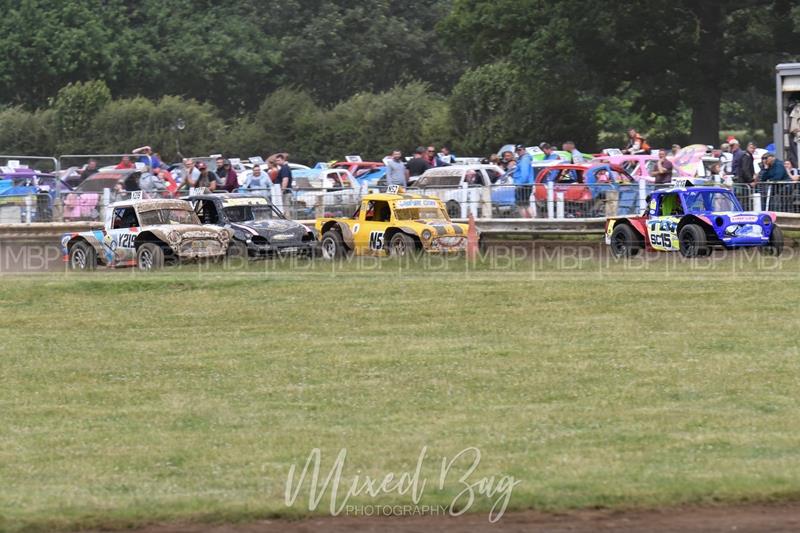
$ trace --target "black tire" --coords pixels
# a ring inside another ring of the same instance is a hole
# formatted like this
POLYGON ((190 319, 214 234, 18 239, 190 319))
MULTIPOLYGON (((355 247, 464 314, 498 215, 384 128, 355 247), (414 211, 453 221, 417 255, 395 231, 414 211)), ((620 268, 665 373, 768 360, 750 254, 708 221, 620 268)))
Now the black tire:
POLYGON ((643 242, 641 237, 628 223, 618 224, 615 225, 610 238, 610 246, 611 252, 614 257, 629 257, 636 256, 642 248, 643 242))
POLYGON ((461 208, 458 202, 454 200, 451 200, 446 203, 446 207, 447 213, 451 218, 461 218, 461 208))
POLYGON ((137 250, 137 267, 143 271, 149 271, 158 270, 164 267, 165 261, 164 252, 161 246, 156 243, 146 242, 141 244, 137 250))
POLYGON ((780 256, 784 246, 784 238, 782 230, 776 225, 774 225, 767 245, 763 246, 760 250, 763 255, 780 256))
POLYGON ((346 253, 346 248, 341 233, 337 230, 328 230, 323 234, 319 252, 322 257, 327 260, 339 260, 345 257, 346 253))
POLYGON ((683 256, 688 258, 705 256, 710 253, 710 248, 708 247, 706 234, 703 228, 697 224, 686 224, 680 231, 678 236, 680 245, 680 251, 683 256))
POLYGON ((392 257, 402 257, 415 254, 418 252, 417 245, 414 239, 410 236, 401 232, 397 232, 391 238, 388 247, 388 254, 392 257))
POLYGON ((69 267, 71 270, 82 271, 91 271, 96 269, 97 263, 97 257, 96 250, 88 243, 84 241, 78 241, 69 250, 69 267))

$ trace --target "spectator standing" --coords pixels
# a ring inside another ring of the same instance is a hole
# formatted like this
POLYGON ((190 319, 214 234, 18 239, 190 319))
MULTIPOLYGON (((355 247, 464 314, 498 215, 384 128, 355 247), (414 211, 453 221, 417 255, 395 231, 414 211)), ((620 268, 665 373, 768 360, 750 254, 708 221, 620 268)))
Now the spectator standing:
POLYGON ((744 152, 741 148, 738 140, 734 138, 735 139, 731 139, 729 143, 731 152, 731 160, 728 168, 725 169, 726 174, 736 176, 738 175, 741 162, 744 152))
POLYGON ((223 189, 229 192, 235 191, 238 187, 238 183, 237 174, 228 159, 218 158, 216 162, 217 166, 216 173, 218 182, 217 184, 219 189, 223 189))
MULTIPOLYGON (((545 155, 544 160, 560 160, 560 158, 553 148, 550 144, 546 142, 541 142, 539 147, 545 155)), ((519 154, 519 149, 517 149, 517 153, 519 154)))
POLYGON ((291 193, 292 187, 292 180, 293 180, 291 168, 288 162, 288 154, 278 154, 275 158, 275 162, 278 168, 277 182, 279 183, 284 194, 291 193))
POLYGON ((577 150, 575 143, 572 141, 565 141, 562 146, 563 151, 570 152, 572 159, 572 163, 576 164, 583 163, 585 160, 583 154, 577 150))
POLYGON ((773 153, 766 153, 762 159, 762 169, 758 177, 758 181, 765 184, 766 189, 761 192, 766 194, 767 199, 772 199, 771 204, 773 210, 778 211, 786 211, 786 192, 787 185, 781 183, 791 181, 783 162, 777 158, 773 153))
POLYGON ((201 161, 196 165, 200 173, 194 187, 202 188, 206 188, 212 191, 216 190, 218 181, 215 173, 209 170, 206 163, 201 161))
POLYGON ((438 160, 439 164, 436 166, 449 166, 455 164, 456 160, 455 155, 451 153, 450 148, 446 145, 442 145, 441 151, 438 155, 438 160))
POLYGON ((792 167, 791 161, 785 161, 784 164, 787 173, 792 181, 798 181, 798 178, 800 178, 800 171, 792 167))
POLYGON ((139 178, 139 188, 149 197, 157 196, 162 192, 167 190, 167 185, 161 177, 158 172, 161 169, 153 169, 153 172, 148 166, 139 178))
POLYGON ((781 182, 790 181, 789 175, 784 165, 784 162, 776 158, 776 156, 772 153, 767 153, 762 159, 764 164, 758 178, 760 182, 781 182))
POLYGON ((123 170, 127 169, 131 169, 135 167, 129 156, 123 156, 121 160, 115 167, 115 169, 119 169, 123 170))
POLYGON ((425 161, 426 160, 431 168, 439 166, 436 155, 436 151, 435 146, 431 145, 430 144, 424 154, 425 161))
POLYGON ((658 160, 656 163, 656 167, 654 171, 655 181, 656 184, 666 184, 671 183, 673 175, 673 163, 667 159, 667 155, 666 150, 660 149, 658 152, 658 160))
POLYGON ((530 207, 530 199, 533 189, 533 175, 532 158, 527 152, 524 146, 520 144, 515 147, 518 158, 516 165, 513 171, 513 180, 515 187, 515 199, 520 215, 524 218, 532 218, 532 213, 530 207))
POLYGON ((418 147, 415 151, 413 157, 406 165, 409 177, 418 177, 431 167, 428 161, 425 157, 426 150, 422 147, 418 147))
POLYGON ((90 159, 80 175, 82 181, 95 174, 99 172, 99 170, 97 167, 97 161, 94 159, 90 159))
POLYGON ((154 152, 150 146, 144 146, 135 149, 131 152, 134 154, 142 154, 138 161, 152 168, 159 168, 163 165, 157 153, 154 152))
POLYGON ((272 182, 267 173, 262 171, 261 166, 256 164, 252 168, 251 172, 247 177, 243 186, 244 189, 257 191, 262 194, 269 194, 272 182))
POLYGON ((681 146, 678 144, 674 144, 671 146, 671 150, 670 153, 672 157, 676 156, 681 149, 681 146))
POLYGON ((754 155, 756 148, 755 144, 753 142, 749 142, 746 149, 741 156, 734 179, 734 183, 748 184, 752 184, 755 176, 755 168, 754 155))
POLYGON ((633 127, 628 130, 628 142, 623 152, 625 154, 635 155, 644 154, 650 154, 650 147, 645 138, 637 132, 633 127))
POLYGON ((278 177, 280 169, 274 159, 268 159, 267 164, 267 174, 270 180, 274 184, 278 184, 278 177))
POLYGON ((728 175, 732 174, 732 158, 733 160, 732 149, 730 143, 723 143, 720 147, 720 155, 719 155, 721 170, 721 174, 728 175))
POLYGON ((502 154, 502 158, 500 164, 506 171, 510 170, 509 166, 516 166, 516 161, 513 152, 509 151, 504 151, 502 154))
POLYGON ((183 165, 176 170, 176 174, 177 180, 183 188, 185 183, 187 187, 194 187, 200 175, 200 171, 196 168, 195 163, 192 158, 185 158, 183 161, 183 165))
POLYGON ((383 162, 386 167, 386 185, 389 186, 396 185, 406 187, 409 175, 409 171, 406 166, 402 158, 402 152, 399 150, 393 150, 390 155, 383 159, 383 162))

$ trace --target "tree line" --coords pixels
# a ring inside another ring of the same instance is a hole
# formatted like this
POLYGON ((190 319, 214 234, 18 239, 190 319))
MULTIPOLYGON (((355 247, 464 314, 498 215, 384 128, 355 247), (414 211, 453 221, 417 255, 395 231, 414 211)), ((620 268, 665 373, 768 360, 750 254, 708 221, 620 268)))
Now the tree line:
POLYGON ((367 0, 360 2, 305 0, 74 0, 54 3, 41 0, 0 0, 5 15, 0 21, 0 145, 7 152, 50 153, 107 150, 155 143, 166 156, 176 156, 178 136, 185 153, 223 151, 247 156, 285 149, 301 160, 329 159, 356 152, 375 158, 396 147, 407 151, 427 142, 451 143, 460 154, 485 154, 504 143, 575 140, 584 150, 621 144, 621 135, 630 125, 646 133, 654 144, 697 142, 717 144, 721 130, 768 141, 774 116, 774 64, 800 58, 800 5, 790 0, 696 2, 687 0, 612 1, 542 0, 367 0), (184 119, 187 128, 176 132, 176 119, 184 119))

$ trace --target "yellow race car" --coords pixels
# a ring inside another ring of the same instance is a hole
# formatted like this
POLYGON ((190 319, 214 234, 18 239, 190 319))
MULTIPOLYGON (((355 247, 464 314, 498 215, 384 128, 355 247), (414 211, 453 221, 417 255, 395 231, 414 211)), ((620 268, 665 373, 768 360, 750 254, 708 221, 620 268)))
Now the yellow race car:
POLYGON ((316 221, 316 229, 321 236, 321 254, 326 259, 338 259, 350 254, 360 255, 401 256, 422 251, 436 253, 455 253, 464 251, 467 246, 468 225, 452 223, 443 204, 438 198, 419 195, 405 194, 401 189, 390 189, 390 192, 365 195, 352 218, 321 218, 316 221))

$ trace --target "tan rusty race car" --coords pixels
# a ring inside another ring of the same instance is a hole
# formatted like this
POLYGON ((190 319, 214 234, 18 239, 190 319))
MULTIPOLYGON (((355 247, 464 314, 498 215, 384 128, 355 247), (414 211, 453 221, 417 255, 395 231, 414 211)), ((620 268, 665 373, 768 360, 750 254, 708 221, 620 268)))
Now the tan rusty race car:
POLYGON ((182 200, 153 199, 117 202, 107 208, 104 228, 86 232, 65 234, 62 238, 62 250, 69 267, 74 270, 94 270, 98 264, 111 267, 126 266, 136 266, 143 271, 161 268, 164 264, 204 258, 221 258, 225 256, 231 236, 230 230, 211 226, 202 226, 190 204, 182 200))
POLYGON ((363 197, 359 208, 351 218, 324 218, 316 220, 316 228, 321 236, 321 254, 326 259, 338 259, 350 254, 360 255, 402 256, 419 252, 438 253, 458 253, 466 250, 467 245, 468 225, 452 223, 442 201, 438 198, 392 191, 388 193, 368 194, 363 197))

